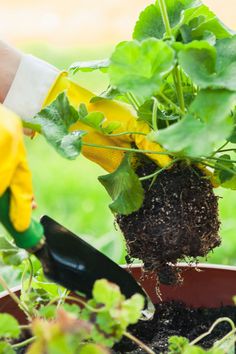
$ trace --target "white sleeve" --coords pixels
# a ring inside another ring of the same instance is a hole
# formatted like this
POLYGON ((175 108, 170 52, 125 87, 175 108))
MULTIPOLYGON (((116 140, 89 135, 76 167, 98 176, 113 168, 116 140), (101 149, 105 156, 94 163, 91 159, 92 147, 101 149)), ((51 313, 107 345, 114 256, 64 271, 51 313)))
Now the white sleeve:
POLYGON ((23 55, 18 69, 9 91, 3 104, 14 112, 18 114, 21 118, 26 120, 33 117, 38 112, 41 110, 43 103, 47 96, 49 90, 60 73, 58 69, 44 61, 37 58, 31 55, 23 55))

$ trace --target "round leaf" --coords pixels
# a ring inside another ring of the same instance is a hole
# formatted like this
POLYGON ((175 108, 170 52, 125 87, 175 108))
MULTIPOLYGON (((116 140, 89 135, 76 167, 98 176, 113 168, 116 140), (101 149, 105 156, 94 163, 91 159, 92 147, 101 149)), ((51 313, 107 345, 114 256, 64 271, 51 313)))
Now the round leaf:
POLYGON ((20 330, 18 321, 12 316, 6 313, 2 314, 0 314, 0 338, 18 338, 20 334, 20 330))
POLYGON ((124 42, 120 43, 116 48, 111 58, 111 64, 109 69, 109 73, 112 85, 118 88, 120 91, 131 92, 137 95, 137 96, 146 98, 157 92, 160 88, 162 83, 163 77, 171 71, 175 62, 175 55, 173 49, 168 46, 165 42, 152 38, 150 38, 140 43, 136 41, 124 42))

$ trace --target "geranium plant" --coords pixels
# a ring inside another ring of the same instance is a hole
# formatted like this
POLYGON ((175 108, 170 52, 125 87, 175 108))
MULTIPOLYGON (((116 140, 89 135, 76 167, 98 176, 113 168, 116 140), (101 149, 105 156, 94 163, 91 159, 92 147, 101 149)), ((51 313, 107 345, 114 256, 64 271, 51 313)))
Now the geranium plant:
MULTIPOLYGON (((212 192, 212 186, 236 189, 235 149, 236 59, 236 36, 215 15, 208 7, 198 0, 159 0, 143 9, 135 26, 132 40, 118 44, 109 59, 99 61, 74 63, 70 68, 72 75, 82 71, 100 70, 109 74, 110 82, 108 89, 100 95, 92 98, 91 102, 114 99, 127 103, 135 110, 138 120, 145 121, 150 127, 149 132, 138 131, 134 133, 144 135, 151 141, 160 144, 165 152, 140 150, 135 147, 128 148, 87 143, 83 140, 87 130, 70 132, 70 128, 75 122, 79 121, 105 135, 116 136, 119 122, 107 123, 103 112, 88 112, 86 105, 82 103, 77 109, 70 105, 65 92, 60 94, 54 102, 37 114, 32 121, 24 123, 44 135, 47 140, 62 156, 73 159, 79 155, 83 146, 105 149, 119 149, 127 153, 116 171, 98 178, 113 200, 110 207, 126 239, 129 252, 131 257, 143 259, 145 267, 159 272, 161 281, 168 283, 178 282, 180 278, 173 273, 171 266, 179 259, 203 256, 220 244, 217 196, 212 192), (142 153, 165 154, 172 159, 163 169, 150 162, 142 153)), ((127 134, 132 132, 119 132, 118 135, 127 134)))

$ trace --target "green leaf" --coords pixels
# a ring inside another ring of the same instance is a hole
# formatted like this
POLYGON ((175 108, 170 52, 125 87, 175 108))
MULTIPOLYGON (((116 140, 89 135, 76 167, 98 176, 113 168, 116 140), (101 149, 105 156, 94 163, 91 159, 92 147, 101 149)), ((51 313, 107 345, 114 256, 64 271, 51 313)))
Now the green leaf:
MULTIPOLYGON (((173 35, 179 40, 179 34, 181 34, 184 41, 190 41, 194 39, 203 39, 206 32, 212 32, 217 39, 228 38, 233 34, 216 16, 206 5, 203 5, 201 1, 195 0, 165 0, 167 10, 173 35)), ((165 29, 162 18, 160 9, 157 0, 156 5, 150 5, 141 13, 134 30, 133 34, 133 38, 140 41, 152 37, 160 39, 165 35, 165 29)))
POLYGON ((127 215, 139 209, 143 203, 144 195, 144 191, 141 183, 138 177, 131 166, 130 159, 130 155, 126 154, 119 167, 112 173, 104 176, 100 176, 98 179, 106 189, 109 194, 113 200, 113 203, 109 205, 112 212, 127 215))
POLYGON ((1 313, 0 316, 0 338, 19 338, 20 334, 20 330, 18 321, 12 316, 6 313, 1 313))
POLYGON ((79 116, 80 121, 81 120, 85 118, 88 114, 88 111, 86 105, 83 103, 82 102, 79 106, 78 112, 79 116))
POLYGON ((168 349, 169 349, 168 353, 171 354, 182 354, 185 347, 189 344, 189 340, 187 338, 179 336, 171 336, 168 341, 169 345, 168 349))
POLYGON ((137 323, 141 316, 142 311, 144 307, 144 298, 143 296, 139 294, 135 294, 129 299, 124 302, 123 306, 125 314, 126 322, 128 317, 129 321, 130 322, 128 323, 133 324, 137 323))
POLYGON ((64 157, 70 159, 74 159, 80 154, 81 148, 81 141, 86 132, 78 130, 71 132, 69 130, 70 126, 77 122, 79 118, 79 114, 75 108, 70 104, 65 92, 63 92, 57 97, 55 101, 45 108, 38 113, 30 122, 32 125, 32 129, 34 125, 43 135, 46 139, 57 151, 60 154, 64 157))
POLYGON ((101 60, 85 61, 78 61, 72 64, 69 68, 73 75, 77 73, 78 71, 85 72, 91 72, 95 70, 100 70, 104 72, 108 68, 110 63, 109 59, 105 59, 101 60))
POLYGON ((41 307, 38 311, 40 317, 44 317, 43 318, 48 320, 53 319, 55 319, 57 310, 57 306, 55 305, 50 305, 48 306, 41 306, 41 307))
POLYGON ((159 39, 161 39, 163 36, 165 32, 165 27, 163 23, 161 15, 160 10, 156 5, 152 4, 145 8, 145 10, 141 12, 141 13, 137 22, 136 23, 133 34, 133 39, 140 40, 146 39, 152 37, 159 39))
POLYGON ((97 130, 101 130, 103 124, 106 119, 105 118, 104 114, 100 112, 90 112, 92 113, 88 113, 84 118, 80 119, 83 123, 97 130))
POLYGON ((11 346, 9 343, 0 341, 0 354, 16 354, 16 352, 11 346))
POLYGON ((42 292, 43 294, 45 291, 45 296, 47 293, 48 298, 52 299, 59 296, 63 293, 65 289, 57 284, 53 282, 51 282, 46 278, 45 277, 43 271, 41 270, 36 276, 35 275, 31 284, 32 290, 37 290, 42 292))
POLYGON ((216 17, 214 13, 210 11, 207 7, 203 5, 203 7, 208 13, 206 17, 206 20, 203 22, 195 29, 192 32, 193 39, 200 39, 204 37, 204 33, 207 31, 213 33, 217 39, 220 39, 229 38, 233 35, 233 31, 232 31, 228 28, 216 17))
POLYGON ((92 103, 96 103, 107 99, 108 100, 118 100, 127 103, 129 103, 129 101, 126 96, 121 93, 120 92, 118 89, 116 89, 109 85, 109 87, 103 92, 98 96, 95 96, 91 98, 90 102, 92 103))
POLYGON ((136 41, 124 42, 120 43, 116 48, 111 58, 111 64, 109 70, 110 79, 113 86, 117 87, 120 91, 131 92, 140 97, 145 98, 150 96, 157 92, 160 88, 164 77, 172 70, 175 62, 175 55, 173 49, 168 46, 165 42, 152 38, 140 43, 136 41))
POLYGON ((118 286, 114 284, 109 282, 105 279, 101 279, 96 281, 93 288, 93 292, 92 292, 94 300, 99 304, 101 304, 105 305, 108 309, 112 307, 113 306, 117 306, 117 305, 120 301, 125 299, 123 295, 122 295, 118 286))
POLYGON ((220 344, 218 348, 215 348, 213 347, 210 351, 209 349, 209 354, 235 354, 235 337, 233 333, 232 335, 221 344, 220 344), (218 349, 218 353, 216 350, 216 349, 218 349), (215 349, 215 351, 213 350, 215 349))
POLYGON ((169 349, 168 353, 171 354, 224 354, 224 352, 222 349, 215 347, 210 348, 212 349, 206 350, 205 350, 199 346, 189 344, 189 340, 186 338, 179 336, 173 336, 169 338, 169 345, 168 349, 169 349))
POLYGON ((139 109, 137 113, 139 120, 142 120, 146 122, 151 126, 152 126, 152 118, 153 106, 154 102, 153 99, 150 99, 146 101, 139 107, 139 109))
POLYGON ((84 124, 90 127, 103 134, 110 134, 119 127, 120 127, 120 122, 108 122, 103 113, 99 112, 94 112, 88 113, 86 106, 82 103, 79 108, 80 121, 84 124))
POLYGON ((236 106, 235 109, 231 112, 232 118, 234 122, 234 128, 231 134, 228 138, 227 140, 231 143, 236 144, 236 106))
MULTIPOLYGON (((156 4, 151 5, 146 8, 140 15, 139 19, 136 24, 133 34, 133 38, 139 40, 146 39, 150 37, 154 37, 160 39, 164 36, 165 32, 165 27, 162 18, 160 9, 157 0, 156 4)), ((171 27, 175 27, 179 22, 185 10, 189 8, 198 6, 201 2, 197 0, 166 0, 165 2, 166 4, 169 18, 171 27)))
POLYGON ((231 37, 232 33, 216 16, 206 5, 203 5, 200 1, 191 7, 185 9, 182 13, 181 20, 176 25, 173 29, 173 33, 177 38, 180 28, 185 25, 188 25, 191 30, 191 36, 192 40, 197 39, 203 39, 206 31, 213 33, 217 39, 219 39, 231 37))
POLYGON ((235 177, 236 171, 234 168, 234 165, 232 161, 231 163, 231 159, 230 155, 225 154, 218 157, 220 159, 216 162, 215 167, 215 173, 220 182, 220 184, 224 184, 223 183, 230 180, 234 177, 235 177), (220 161, 221 158, 224 161, 220 161), (232 172, 229 171, 232 170, 232 172), (235 174, 233 172, 234 170, 235 174))
POLYGON ((80 313, 81 313, 81 309, 79 305, 73 304, 66 303, 62 304, 63 309, 67 312, 71 314, 73 314, 77 316, 75 317, 79 317, 80 313))
POLYGON ((218 90, 212 91, 208 90, 204 90, 199 93, 197 97, 190 107, 189 111, 181 121, 165 129, 149 134, 150 139, 159 143, 167 150, 178 153, 183 156, 196 157, 207 155, 213 151, 216 144, 225 139, 230 135, 233 129, 233 123, 232 119, 229 115, 236 102, 236 94, 225 90, 218 90))
POLYGON ((232 133, 228 139, 227 140, 232 143, 236 144, 236 127, 234 127, 234 129, 232 133))
POLYGON ((23 260, 27 259, 28 257, 28 253, 24 250, 17 247, 12 243, 8 241, 5 237, 0 237, 0 253, 3 263, 9 265, 18 266, 22 264, 23 260))
POLYGON ((207 41, 210 45, 215 46, 216 42, 216 37, 214 33, 210 31, 206 31, 203 33, 203 37, 202 39, 203 41, 207 41))
POLYGON ((195 41, 185 45, 183 45, 178 55, 180 64, 184 70, 199 87, 204 88, 214 88, 216 89, 225 88, 229 90, 236 91, 236 80, 232 80, 236 75, 236 36, 233 37, 217 41, 215 48, 204 41, 195 41))

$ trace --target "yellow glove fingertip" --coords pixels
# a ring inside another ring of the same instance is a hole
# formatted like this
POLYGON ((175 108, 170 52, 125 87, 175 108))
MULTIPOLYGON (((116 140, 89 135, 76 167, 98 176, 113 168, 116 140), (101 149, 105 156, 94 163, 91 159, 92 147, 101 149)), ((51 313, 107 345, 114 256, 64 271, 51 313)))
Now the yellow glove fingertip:
POLYGON ((32 206, 32 197, 28 196, 17 196, 11 195, 10 208, 10 219, 14 227, 18 232, 22 232, 26 231, 29 227, 31 222, 32 206))

